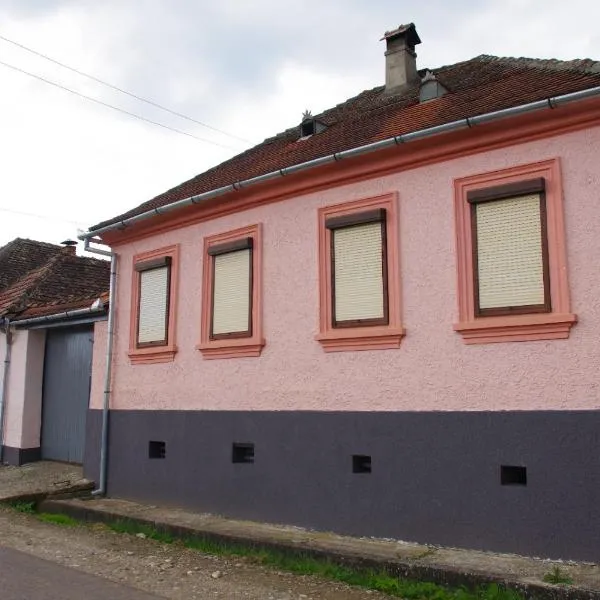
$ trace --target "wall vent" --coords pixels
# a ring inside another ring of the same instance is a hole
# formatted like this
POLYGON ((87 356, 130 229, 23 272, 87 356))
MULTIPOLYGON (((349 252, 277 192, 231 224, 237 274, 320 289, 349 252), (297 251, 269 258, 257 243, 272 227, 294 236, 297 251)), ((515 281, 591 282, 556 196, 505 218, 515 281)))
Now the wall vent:
POLYGON ((254 463, 254 443, 233 443, 232 448, 232 463, 254 463))
POLYGON ((149 441, 149 459, 164 459, 166 456, 166 443, 163 441, 149 441))
POLYGON ((501 485, 512 485, 527 486, 527 471, 526 467, 520 466, 513 466, 501 465, 501 485))
POLYGON ((353 473, 371 473, 371 456, 367 455, 352 455, 352 467, 353 473))

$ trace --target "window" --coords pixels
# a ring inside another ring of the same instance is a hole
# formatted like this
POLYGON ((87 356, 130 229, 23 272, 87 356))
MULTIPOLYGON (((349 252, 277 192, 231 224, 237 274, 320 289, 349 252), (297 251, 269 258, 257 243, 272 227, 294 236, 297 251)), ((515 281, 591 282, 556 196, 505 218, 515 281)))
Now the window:
POLYGON ((205 238, 204 250, 203 297, 201 334, 201 342, 197 347, 205 358, 223 358, 259 356, 264 345, 262 334, 261 295, 261 227, 257 225, 205 238))
POLYGON ((548 262, 548 249, 545 192, 545 179, 536 179, 468 192, 467 199, 471 206, 474 287, 474 296, 476 316, 549 312, 551 308, 548 262))
POLYGON ((551 160, 462 179, 455 181, 455 204, 457 235, 459 298, 459 323, 454 326, 467 343, 477 343, 566 338, 577 317, 571 314, 568 289, 559 160, 551 160))
POLYGON ((381 325, 388 325, 387 271, 386 229, 386 216, 385 209, 376 209, 372 211, 327 219, 326 226, 330 231, 331 242, 332 308, 332 327, 338 327, 381 325))
POLYGON ((208 254, 213 261, 212 270, 213 274, 211 308, 211 324, 210 339, 237 337, 248 337, 252 335, 252 281, 253 277, 252 258, 253 239, 249 237, 237 241, 213 246, 208 248, 208 254))
POLYGON ((129 356, 133 363, 150 362, 160 362, 172 360, 176 351, 175 342, 175 322, 178 256, 178 246, 171 246, 135 256, 133 262, 132 307, 131 314, 132 315, 129 356))
POLYGON ((320 332, 317 339, 326 351, 361 350, 398 348, 404 332, 400 320, 397 199, 394 194, 319 209, 320 332))
POLYGON ((166 345, 168 341, 169 294, 171 267, 171 258, 167 256, 152 261, 136 263, 135 269, 139 274, 137 333, 137 347, 157 345, 166 345))

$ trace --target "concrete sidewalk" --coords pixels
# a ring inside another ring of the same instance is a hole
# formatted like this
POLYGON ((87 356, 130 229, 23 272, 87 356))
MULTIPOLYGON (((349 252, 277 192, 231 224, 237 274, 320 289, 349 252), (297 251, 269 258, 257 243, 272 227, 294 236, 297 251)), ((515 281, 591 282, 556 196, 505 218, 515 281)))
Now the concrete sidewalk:
POLYGON ((227 519, 213 515, 192 513, 181 509, 161 508, 116 499, 74 500, 49 500, 42 503, 41 510, 68 514, 82 520, 101 522, 124 520, 143 525, 150 525, 163 532, 182 538, 201 538, 262 548, 278 549, 285 552, 323 557, 339 563, 364 568, 380 568, 408 578, 445 584, 474 586, 485 583, 497 582, 522 591, 530 598, 559 599, 587 599, 600 600, 600 565, 543 560, 511 555, 437 547, 379 539, 355 538, 291 527, 227 519), (573 580, 573 586, 553 585, 542 582, 544 576, 555 567, 573 580))
POLYGON ((92 489, 93 483, 83 478, 82 467, 78 465, 60 463, 45 461, 39 461, 18 467, 0 465, 0 502, 8 502, 16 500, 40 500, 47 496, 82 493, 92 489))

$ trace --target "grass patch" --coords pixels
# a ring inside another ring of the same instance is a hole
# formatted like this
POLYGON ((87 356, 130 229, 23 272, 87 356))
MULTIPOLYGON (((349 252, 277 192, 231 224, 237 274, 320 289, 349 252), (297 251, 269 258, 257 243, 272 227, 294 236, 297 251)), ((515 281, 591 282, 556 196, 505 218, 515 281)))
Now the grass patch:
POLYGON ((558 566, 554 566, 552 570, 543 576, 543 581, 547 583, 558 585, 569 585, 573 583, 572 578, 558 566))
POLYGON ((129 521, 116 521, 105 525, 110 529, 118 533, 122 533, 134 535, 142 534, 146 538, 160 542, 170 544, 175 542, 175 538, 169 534, 160 531, 150 525, 136 524, 129 521))
POLYGON ((9 506, 13 509, 19 512, 28 514, 32 514, 36 512, 35 502, 14 501, 9 503, 9 506))
POLYGON ((65 526, 76 526, 80 524, 80 522, 67 515, 58 513, 59 514, 47 513, 40 513, 35 516, 41 521, 65 526))
MULTIPOLYGON (((412 600, 523 600, 523 596, 518 592, 504 589, 496 584, 482 586, 476 590, 469 590, 465 588, 449 588, 433 583, 414 581, 396 577, 382 570, 362 570, 340 565, 328 560, 300 554, 290 554, 277 550, 253 548, 242 544, 226 543, 206 538, 188 538, 179 541, 183 546, 202 553, 211 555, 244 557, 257 564, 303 575, 311 575, 385 593, 392 596, 412 600)), ((124 520, 106 524, 108 528, 116 532, 134 535, 141 533, 147 538, 161 542, 170 543, 176 541, 173 537, 150 526, 124 520)))
MULTIPOLYGON (((397 577, 383 570, 365 570, 337 564, 331 561, 304 554, 294 554, 272 549, 257 548, 247 545, 223 542, 207 538, 197 538, 179 539, 150 525, 140 524, 127 520, 122 520, 104 524, 109 529, 120 534, 140 535, 144 538, 167 544, 178 543, 187 548, 206 554, 229 557, 243 557, 256 564, 303 575, 310 575, 376 591, 407 600, 524 600, 524 596, 518 592, 506 589, 496 584, 484 585, 475 590, 459 587, 450 588, 433 583, 417 581, 397 577)), ((35 514, 40 521, 66 526, 78 526, 81 522, 65 514, 36 513, 35 502, 16 502, 11 504, 12 508, 23 513, 35 514)), ((543 577, 545 582, 567 584, 573 581, 555 566, 554 570, 543 577)))

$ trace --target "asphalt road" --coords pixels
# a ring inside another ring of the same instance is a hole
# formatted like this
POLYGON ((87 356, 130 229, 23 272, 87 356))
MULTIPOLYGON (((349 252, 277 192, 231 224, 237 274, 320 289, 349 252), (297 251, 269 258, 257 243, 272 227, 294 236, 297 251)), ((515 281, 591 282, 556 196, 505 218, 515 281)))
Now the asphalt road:
POLYGON ((158 596, 146 594, 132 588, 113 583, 102 578, 87 574, 11 549, 0 547, 0 597, 4 600, 120 600, 158 600, 158 596))

